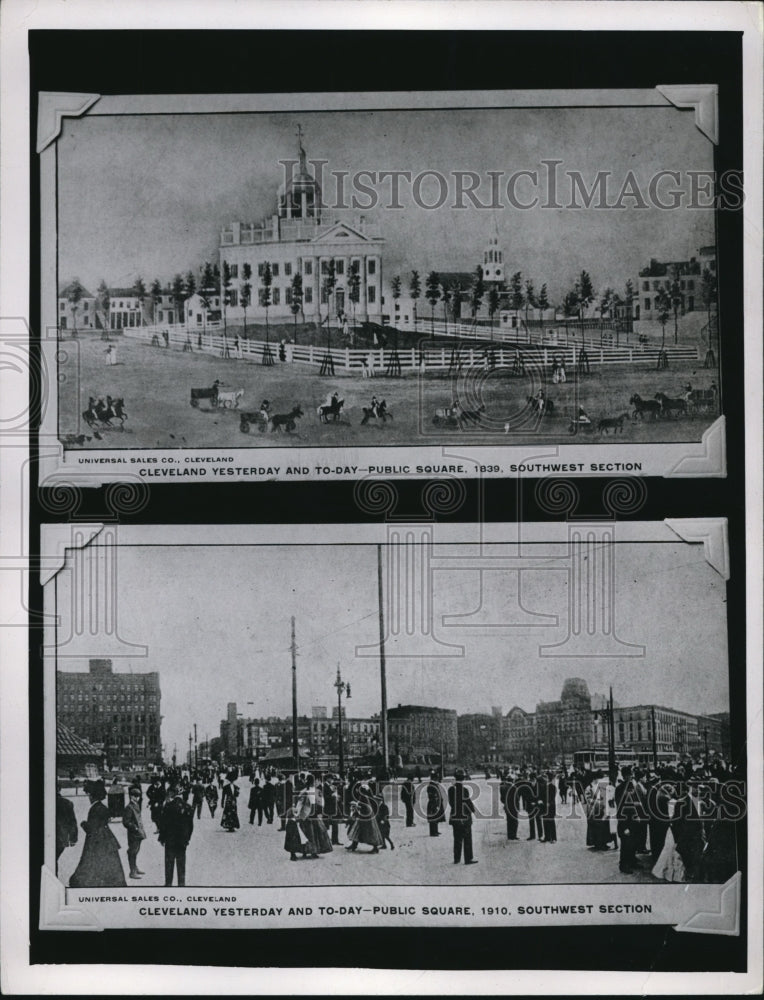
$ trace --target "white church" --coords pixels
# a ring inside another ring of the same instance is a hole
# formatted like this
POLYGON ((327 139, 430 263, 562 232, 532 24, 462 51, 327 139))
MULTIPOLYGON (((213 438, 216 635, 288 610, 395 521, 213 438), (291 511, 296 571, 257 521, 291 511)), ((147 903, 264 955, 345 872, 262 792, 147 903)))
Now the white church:
POLYGON ((251 296, 246 308, 246 320, 257 323, 265 322, 262 279, 266 262, 270 264, 272 279, 268 317, 274 321, 293 320, 293 278, 298 274, 302 276, 303 299, 300 320, 320 322, 329 315, 333 324, 342 313, 359 323, 367 321, 381 323, 383 307, 382 255, 385 239, 361 216, 350 222, 323 218, 320 186, 308 168, 300 134, 298 150, 300 162, 292 168, 292 177, 277 190, 277 213, 259 222, 234 222, 222 229, 220 237, 220 270, 229 265, 231 279, 227 317, 229 321, 243 321, 242 290, 245 263, 251 267, 251 296), (354 269, 359 278, 357 300, 353 304, 349 280, 354 269), (330 293, 324 281, 330 273, 330 261, 334 262, 335 285, 330 293))

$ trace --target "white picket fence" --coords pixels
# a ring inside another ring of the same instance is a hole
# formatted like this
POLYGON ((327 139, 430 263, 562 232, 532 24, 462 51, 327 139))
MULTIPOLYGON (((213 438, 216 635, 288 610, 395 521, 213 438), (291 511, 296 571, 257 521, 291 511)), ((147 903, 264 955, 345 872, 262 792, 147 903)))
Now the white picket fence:
MULTIPOLYGON (((548 366, 556 359, 575 369, 581 350, 580 345, 557 345, 541 346, 520 342, 515 345, 504 344, 447 347, 438 345, 398 349, 401 372, 448 370, 456 365, 465 369, 481 367, 516 368, 518 352, 525 368, 548 366)), ((124 329, 124 337, 140 340, 160 348, 210 354, 219 357, 261 363, 268 350, 275 364, 280 364, 280 343, 226 336, 221 329, 189 330, 182 326, 159 326, 124 329)), ((392 348, 355 348, 314 345, 284 344, 283 349, 285 362, 320 367, 330 353, 335 370, 363 373, 364 368, 377 375, 385 372, 393 355, 392 348)), ((640 345, 625 347, 594 347, 587 345, 586 350, 590 366, 641 363, 657 366, 659 348, 640 345)), ((695 361, 699 359, 699 348, 691 346, 675 346, 667 350, 670 361, 695 361)))

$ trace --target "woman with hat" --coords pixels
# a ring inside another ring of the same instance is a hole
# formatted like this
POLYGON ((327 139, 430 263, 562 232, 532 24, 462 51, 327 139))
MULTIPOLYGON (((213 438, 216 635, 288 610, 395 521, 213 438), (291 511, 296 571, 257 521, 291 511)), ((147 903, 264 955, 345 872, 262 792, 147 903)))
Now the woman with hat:
POLYGON ((348 836, 351 842, 345 849, 355 851, 360 843, 367 844, 372 847, 371 853, 376 854, 384 842, 377 822, 375 801, 368 783, 363 781, 359 786, 356 795, 356 799, 351 808, 352 812, 348 828, 348 836))
POLYGON ((104 780, 99 779, 88 783, 85 789, 89 797, 91 804, 87 819, 80 824, 86 835, 80 862, 71 877, 69 883, 71 888, 126 886, 126 880, 119 854, 120 844, 109 826, 109 811, 104 802, 107 796, 104 780))

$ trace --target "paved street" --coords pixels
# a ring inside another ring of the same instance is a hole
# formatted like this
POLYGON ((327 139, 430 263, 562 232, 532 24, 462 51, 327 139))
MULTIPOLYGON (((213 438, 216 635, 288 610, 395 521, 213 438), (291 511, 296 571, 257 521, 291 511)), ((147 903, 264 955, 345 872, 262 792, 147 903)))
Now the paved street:
MULTIPOLYGON (((579 806, 573 818, 567 818, 572 806, 557 804, 557 844, 527 841, 529 823, 521 813, 517 842, 507 842, 504 817, 477 819, 473 826, 474 853, 480 864, 469 866, 453 864, 451 830, 447 823, 440 824, 441 836, 431 839, 423 812, 425 782, 417 790, 422 796, 415 827, 406 829, 401 804, 391 802, 397 791, 387 787, 385 796, 391 807, 391 834, 395 849, 369 855, 370 848, 362 845, 353 854, 341 846, 315 860, 302 860, 292 863, 283 848, 284 836, 276 816, 273 825, 250 826, 247 806, 249 779, 238 779, 241 790, 239 805, 240 829, 230 834, 220 827, 220 808, 212 819, 205 802, 201 819, 194 822, 194 832, 187 853, 187 885, 192 886, 239 886, 393 884, 468 884, 652 883, 656 881, 649 872, 649 859, 643 859, 644 871, 628 876, 618 871, 618 851, 594 852, 585 847, 586 825, 579 806)), ((147 834, 137 864, 145 874, 140 880, 127 879, 131 885, 164 885, 163 852, 144 802, 143 818, 147 834)), ((59 876, 65 885, 78 862, 85 833, 81 830, 78 845, 63 852, 59 865, 59 876)), ((479 803, 498 801, 497 782, 473 781, 479 803)), ((64 793, 73 801, 78 822, 87 817, 89 798, 68 788, 64 793)), ((123 849, 121 856, 126 875, 126 831, 119 820, 110 824, 123 849)), ((340 841, 346 844, 345 827, 340 825, 340 841)))

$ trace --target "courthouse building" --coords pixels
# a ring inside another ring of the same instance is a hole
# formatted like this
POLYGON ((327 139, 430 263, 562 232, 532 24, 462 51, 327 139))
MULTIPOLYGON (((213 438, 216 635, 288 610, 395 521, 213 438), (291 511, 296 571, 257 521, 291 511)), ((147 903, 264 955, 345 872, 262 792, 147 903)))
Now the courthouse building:
POLYGON ((161 734, 161 693, 158 672, 144 672, 115 673, 110 659, 90 659, 88 672, 57 672, 57 720, 104 752, 110 767, 142 768, 162 761, 161 734))
POLYGON ((293 278, 302 275, 303 298, 301 311, 307 321, 317 321, 343 313, 359 322, 372 321, 380 324, 382 312, 382 256, 384 241, 376 227, 360 216, 349 222, 324 216, 320 185, 308 168, 305 150, 299 142, 299 162, 293 169, 291 178, 277 189, 277 212, 260 222, 235 221, 222 229, 220 237, 220 269, 223 274, 225 264, 230 270, 231 282, 228 294, 227 317, 229 321, 243 321, 242 292, 245 262, 251 269, 251 301, 246 307, 247 319, 259 324, 265 321, 263 276, 266 262, 270 265, 272 279, 268 317, 274 321, 292 320, 293 278), (336 283, 331 293, 324 285, 329 273, 333 260, 336 283), (351 275, 358 274, 357 302, 353 303, 351 275))

